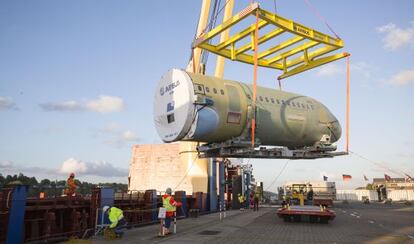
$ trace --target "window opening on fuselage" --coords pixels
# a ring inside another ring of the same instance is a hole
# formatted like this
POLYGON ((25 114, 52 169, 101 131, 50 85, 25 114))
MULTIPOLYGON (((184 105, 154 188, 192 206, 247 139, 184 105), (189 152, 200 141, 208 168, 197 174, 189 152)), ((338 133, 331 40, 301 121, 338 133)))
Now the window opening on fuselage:
POLYGON ((174 113, 170 114, 167 115, 167 120, 168 124, 169 124, 175 121, 174 113))

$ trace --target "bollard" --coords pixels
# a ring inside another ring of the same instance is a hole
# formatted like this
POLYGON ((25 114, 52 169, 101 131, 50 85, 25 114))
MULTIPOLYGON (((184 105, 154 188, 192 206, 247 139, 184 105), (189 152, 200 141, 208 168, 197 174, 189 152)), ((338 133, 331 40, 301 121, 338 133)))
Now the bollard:
POLYGON ((161 219, 160 223, 161 231, 160 230, 161 236, 165 236, 165 219, 161 219))
POLYGON ((219 213, 220 218, 220 222, 222 219, 222 204, 223 203, 219 202, 219 209, 220 215, 219 213))
POLYGON ((177 223, 176 214, 176 210, 174 213, 174 226, 173 233, 176 234, 176 221, 177 223))

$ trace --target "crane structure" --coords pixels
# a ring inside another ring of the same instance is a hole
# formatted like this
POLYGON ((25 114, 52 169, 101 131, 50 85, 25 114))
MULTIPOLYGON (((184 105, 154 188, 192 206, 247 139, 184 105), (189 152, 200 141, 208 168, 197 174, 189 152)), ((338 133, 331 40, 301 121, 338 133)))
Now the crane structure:
POLYGON ((259 3, 251 3, 250 5, 210 31, 202 34, 196 38, 192 45, 193 48, 200 48, 232 60, 254 65, 256 58, 258 66, 281 70, 283 73, 277 79, 283 79, 342 58, 349 56, 346 52, 326 56, 330 53, 344 47, 343 40, 328 35, 283 17, 260 8, 259 3), (257 17, 256 21, 246 28, 224 40, 221 40, 215 44, 211 42, 217 35, 226 31, 230 28, 235 26, 252 15, 257 17), (257 30, 270 25, 275 26, 272 30, 261 36, 258 36, 257 30), (262 51, 260 45, 271 40, 275 45, 262 51), (280 40, 288 39, 279 43, 275 38, 283 35, 289 35, 289 38, 280 37, 280 40), (252 51, 257 51, 260 50, 256 57, 252 51), (239 46, 238 43, 244 43, 239 46))

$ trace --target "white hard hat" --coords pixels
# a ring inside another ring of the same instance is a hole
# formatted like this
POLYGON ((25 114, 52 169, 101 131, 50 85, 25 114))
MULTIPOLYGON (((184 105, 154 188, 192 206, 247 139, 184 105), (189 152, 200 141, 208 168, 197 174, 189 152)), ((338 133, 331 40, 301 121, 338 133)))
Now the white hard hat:
POLYGON ((104 206, 103 209, 103 213, 104 213, 111 207, 107 206, 104 206))

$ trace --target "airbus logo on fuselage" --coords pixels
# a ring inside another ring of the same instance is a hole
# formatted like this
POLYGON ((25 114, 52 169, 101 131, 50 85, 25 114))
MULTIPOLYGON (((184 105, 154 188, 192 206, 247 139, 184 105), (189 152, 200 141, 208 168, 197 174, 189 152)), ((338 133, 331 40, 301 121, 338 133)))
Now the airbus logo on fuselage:
POLYGON ((172 91, 177 87, 181 84, 180 83, 178 79, 176 82, 173 82, 169 84, 164 87, 161 87, 160 90, 160 95, 162 96, 166 93, 168 93, 172 91))

